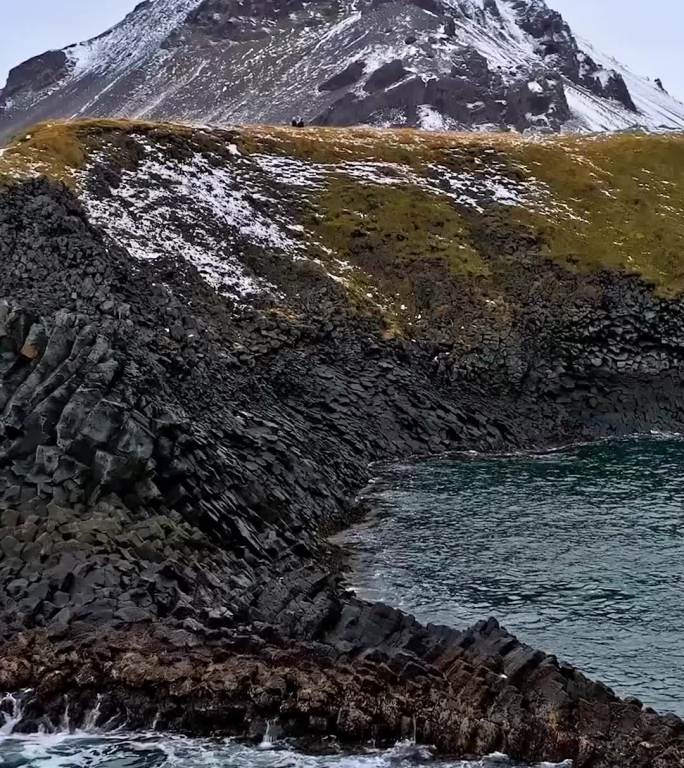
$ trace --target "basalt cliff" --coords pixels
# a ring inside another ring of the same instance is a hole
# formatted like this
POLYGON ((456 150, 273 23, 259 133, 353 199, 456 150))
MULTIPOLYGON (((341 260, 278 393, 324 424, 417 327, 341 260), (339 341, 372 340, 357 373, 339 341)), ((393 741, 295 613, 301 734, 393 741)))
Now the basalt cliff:
POLYGON ((148 726, 259 739, 270 720, 283 736, 311 745, 389 743, 408 734, 455 757, 501 752, 526 762, 573 760, 577 768, 680 768, 684 763, 684 724, 676 716, 657 714, 636 699, 624 699, 552 655, 529 648, 488 617, 472 628, 425 626, 389 606, 361 602, 345 588, 343 557, 327 537, 363 513, 353 498, 369 479, 369 463, 462 449, 507 450, 655 429, 684 429, 684 267, 684 139, 678 135, 524 139, 514 136, 309 128, 211 129, 138 122, 95 121, 39 125, 17 137, 0 156, 0 691, 25 691, 20 730, 56 727, 66 712, 77 725, 98 699, 97 726, 148 726))

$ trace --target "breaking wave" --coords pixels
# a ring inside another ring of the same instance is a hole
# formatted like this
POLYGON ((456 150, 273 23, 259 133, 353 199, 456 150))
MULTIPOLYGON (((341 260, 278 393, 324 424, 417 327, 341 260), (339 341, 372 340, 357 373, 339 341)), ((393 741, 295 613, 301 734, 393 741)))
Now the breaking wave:
MULTIPOLYGON (((403 768, 427 763, 436 768, 504 768, 515 765, 505 755, 495 754, 476 761, 467 761, 435 759, 430 747, 410 741, 399 742, 391 749, 382 751, 370 749, 362 753, 351 754, 338 751, 324 755, 309 755, 295 751, 286 743, 272 738, 268 731, 260 746, 245 745, 229 739, 201 739, 154 731, 132 732, 121 729, 107 731, 93 726, 97 719, 97 703, 87 717, 83 730, 70 727, 67 712, 60 725, 32 734, 23 734, 16 731, 22 717, 22 703, 28 691, 21 694, 6 694, 0 698, 0 765, 4 768, 403 768)), ((570 762, 561 764, 562 768, 570 768, 570 762)), ((545 768, 552 764, 543 764, 534 768, 545 768)))

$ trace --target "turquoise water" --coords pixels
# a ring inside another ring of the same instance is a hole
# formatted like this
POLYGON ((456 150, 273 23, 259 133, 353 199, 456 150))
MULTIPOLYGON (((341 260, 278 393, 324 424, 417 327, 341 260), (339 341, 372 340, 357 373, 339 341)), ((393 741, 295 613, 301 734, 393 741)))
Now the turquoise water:
POLYGON ((484 458, 477 456, 444 459, 386 469, 368 491, 377 514, 369 522, 344 534, 342 540, 352 545, 352 583, 363 598, 382 600, 415 614, 419 619, 464 627, 493 614, 523 641, 552 652, 614 688, 621 695, 633 695, 657 709, 684 713, 684 441, 677 438, 627 440, 572 448, 547 454, 484 458))
MULTIPOLYGON (((354 552, 352 581, 362 595, 400 606, 424 620, 463 626, 493 614, 524 640, 551 651, 611 685, 620 693, 635 695, 655 707, 684 714, 684 492, 684 440, 652 438, 581 447, 548 454, 484 458, 476 455, 387 468, 368 491, 377 512, 371 521, 342 535, 354 552)), ((321 756, 302 755, 283 743, 265 743, 261 748, 224 741, 197 739, 158 733, 68 732, 56 725, 55 733, 29 736, 12 733, 22 713, 20 700, 6 696, 0 714, 0 768, 404 768, 428 762, 436 768, 497 768, 513 765, 500 755, 473 762, 435 760, 427 748, 403 743, 391 750, 321 756)))

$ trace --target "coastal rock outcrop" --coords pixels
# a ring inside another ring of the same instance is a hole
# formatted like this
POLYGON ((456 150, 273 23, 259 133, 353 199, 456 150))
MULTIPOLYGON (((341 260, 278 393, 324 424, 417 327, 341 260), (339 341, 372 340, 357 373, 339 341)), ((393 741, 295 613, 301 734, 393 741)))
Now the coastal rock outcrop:
MULTIPOLYGON (((311 134, 304 150, 321 161, 307 165, 295 152, 266 152, 257 134, 109 124, 80 127, 98 146, 72 144, 70 133, 56 135, 88 156, 78 168, 58 167, 71 186, 52 178, 17 172, 0 181, 0 432, 0 690, 32 689, 23 703, 23 731, 58 723, 68 703, 73 723, 83 722, 100 694, 98 723, 146 725, 258 739, 275 717, 283 734, 309 744, 330 735, 346 744, 389 743, 410 733, 444 752, 464 756, 499 751, 529 761, 573 759, 578 767, 670 768, 684 760, 684 723, 620 698, 552 656, 524 646, 491 619, 464 631, 420 624, 390 607, 359 602, 345 588, 342 554, 325 537, 363 513, 353 498, 369 479, 370 462, 464 449, 501 450, 659 427, 682 428, 683 302, 658 292, 640 276, 609 269, 573 271, 541 252, 541 238, 510 223, 511 255, 499 253, 501 191, 514 177, 519 200, 527 188, 520 168, 504 170, 502 150, 463 149, 468 162, 495 162, 498 176, 466 170, 477 209, 463 196, 453 203, 471 270, 477 244, 499 294, 481 293, 485 271, 475 277, 448 251, 448 273, 436 256, 422 261, 434 229, 457 239, 454 220, 441 207, 444 178, 426 193, 415 175, 414 215, 440 213, 418 236, 370 216, 357 223, 342 173, 358 173, 360 194, 376 194, 367 211, 403 204, 404 187, 387 191, 371 175, 401 166, 363 157, 337 167, 332 182, 321 155, 325 134, 311 134), (342 200, 342 210, 321 218, 308 184, 327 202, 326 182, 342 200), (218 284, 202 255, 220 238, 225 250, 218 284), (403 289, 421 305, 392 311, 391 296, 403 289), (154 222, 159 253, 141 222, 154 222), (278 165, 280 188, 265 170, 278 165), (543 277, 545 290, 529 281, 531 273, 543 277), (208 208, 215 200, 230 201, 219 211, 208 208)), ((43 142, 30 157, 30 168, 45 160, 43 142)))

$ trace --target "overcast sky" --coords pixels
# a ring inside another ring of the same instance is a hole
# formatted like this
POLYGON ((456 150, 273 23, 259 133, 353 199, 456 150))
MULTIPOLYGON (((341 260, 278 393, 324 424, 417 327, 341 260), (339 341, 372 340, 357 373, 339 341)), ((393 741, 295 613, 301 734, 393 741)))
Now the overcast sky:
MULTIPOLYGON (((598 49, 610 54, 640 73, 652 77, 662 77, 665 87, 684 101, 684 60, 682 36, 684 32, 684 0, 548 0, 549 5, 562 12, 577 34, 590 39, 598 49)), ((52 48, 60 48, 98 34, 117 21, 137 4, 137 0, 6 0, 0 0, 0 82, 4 84, 8 70, 21 61, 52 48)))

